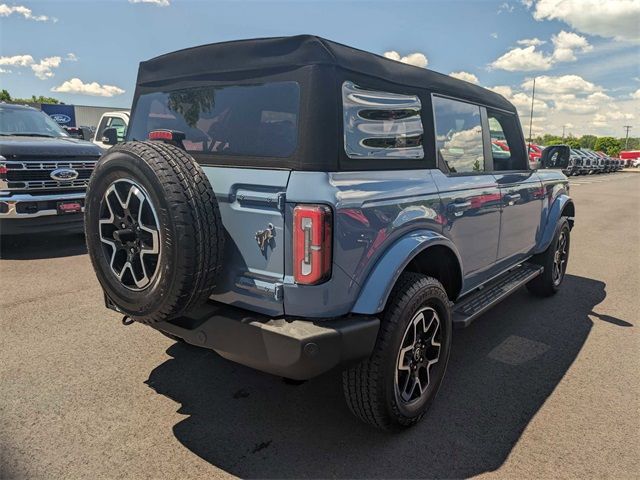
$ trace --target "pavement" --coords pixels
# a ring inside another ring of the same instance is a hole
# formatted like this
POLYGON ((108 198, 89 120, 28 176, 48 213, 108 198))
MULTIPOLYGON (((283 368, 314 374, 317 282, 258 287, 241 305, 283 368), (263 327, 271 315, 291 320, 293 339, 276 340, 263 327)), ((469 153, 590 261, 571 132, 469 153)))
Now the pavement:
POLYGON ((535 299, 523 289, 454 336, 451 359, 442 389, 427 417, 416 427, 398 435, 384 434, 356 421, 343 402, 340 372, 332 372, 298 386, 226 361, 212 352, 174 342, 144 325, 122 326, 119 315, 106 310, 80 235, 43 235, 3 239, 0 253, 0 479, 89 478, 317 478, 456 478, 477 476, 491 478, 639 478, 640 470, 640 174, 622 172, 603 176, 571 178, 571 189, 577 212, 567 277, 561 291, 551 299, 535 299))

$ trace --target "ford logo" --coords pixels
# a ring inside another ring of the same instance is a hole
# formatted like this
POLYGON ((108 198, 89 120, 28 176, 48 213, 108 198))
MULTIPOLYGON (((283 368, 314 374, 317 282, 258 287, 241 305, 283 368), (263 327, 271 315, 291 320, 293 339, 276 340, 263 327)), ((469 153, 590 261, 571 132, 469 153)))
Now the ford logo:
POLYGON ((78 178, 79 174, 76 170, 68 168, 59 168, 54 170, 50 173, 50 177, 54 180, 61 181, 70 181, 74 180, 78 178))
POLYGON ((71 121, 71 117, 67 115, 58 113, 56 114, 51 114, 50 117, 55 121, 60 124, 65 124, 70 122, 71 121))

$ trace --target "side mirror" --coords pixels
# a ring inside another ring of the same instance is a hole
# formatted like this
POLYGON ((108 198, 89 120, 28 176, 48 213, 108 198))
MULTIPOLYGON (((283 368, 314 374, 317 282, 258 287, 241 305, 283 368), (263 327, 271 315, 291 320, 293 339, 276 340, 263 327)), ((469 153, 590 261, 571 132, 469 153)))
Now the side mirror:
POLYGON ((115 145, 119 142, 118 141, 117 129, 112 127, 111 128, 107 128, 103 131, 102 142, 106 144, 107 145, 115 145))
POLYGON ((544 148, 540 161, 540 168, 545 169, 565 169, 569 166, 570 152, 570 148, 565 145, 555 145, 544 148))

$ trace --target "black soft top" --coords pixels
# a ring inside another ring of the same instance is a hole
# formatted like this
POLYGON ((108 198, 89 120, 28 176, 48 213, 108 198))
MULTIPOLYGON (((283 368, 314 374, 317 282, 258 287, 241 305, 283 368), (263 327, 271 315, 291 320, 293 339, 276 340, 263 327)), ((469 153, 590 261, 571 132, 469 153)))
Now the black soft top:
POLYGON ((476 103, 516 113, 515 107, 499 94, 476 85, 430 70, 406 64, 312 35, 297 35, 299 36, 264 38, 215 43, 185 49, 162 55, 141 63, 137 83, 143 85, 190 78, 194 76, 239 73, 262 75, 269 72, 312 65, 329 65, 401 85, 428 89, 432 92, 470 100, 476 103))
MULTIPOLYGON (((394 169, 435 168, 435 142, 431 94, 437 94, 457 98, 517 116, 516 108, 501 95, 473 84, 422 68, 409 65, 311 35, 234 41, 193 47, 160 56, 140 64, 132 114, 134 125, 138 116, 143 117, 145 112, 137 111, 138 98, 144 94, 210 85, 249 84, 283 81, 296 81, 300 86, 300 109, 298 119, 298 137, 296 151, 289 158, 243 157, 221 154, 193 154, 197 161, 204 164, 321 171, 373 169, 394 169), (392 162, 386 159, 353 159, 346 156, 343 138, 342 86, 344 82, 351 82, 363 89, 414 95, 421 100, 421 116, 424 129, 424 160, 396 158, 392 162)), ((134 139, 129 128, 128 139, 134 139)))

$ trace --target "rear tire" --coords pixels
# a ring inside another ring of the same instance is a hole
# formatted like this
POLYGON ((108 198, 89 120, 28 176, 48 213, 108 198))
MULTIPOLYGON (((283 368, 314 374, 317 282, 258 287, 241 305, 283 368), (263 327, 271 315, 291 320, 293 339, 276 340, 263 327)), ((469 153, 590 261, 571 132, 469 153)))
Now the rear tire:
POLYGON ((547 250, 533 257, 530 261, 544 267, 543 273, 542 273, 526 284, 528 290, 535 295, 542 297, 552 296, 558 292, 565 275, 569 258, 570 236, 570 226, 567 217, 561 217, 558 223, 554 237, 547 250))
POLYGON ((363 421, 383 430, 399 430, 416 424, 425 414, 437 393, 443 379, 449 357, 452 327, 449 300, 443 287, 436 279, 412 272, 405 272, 400 277, 389 298, 382 319, 375 347, 369 358, 343 372, 343 387, 346 400, 351 411, 363 421))
POLYGON ((184 315, 208 299, 215 285, 216 278, 221 268, 224 245, 224 232, 218 207, 211 185, 201 168, 185 151, 173 146, 157 142, 130 142, 112 148, 100 159, 91 177, 86 198, 85 228, 87 247, 97 277, 104 291, 123 313, 141 323, 155 323, 184 315))

